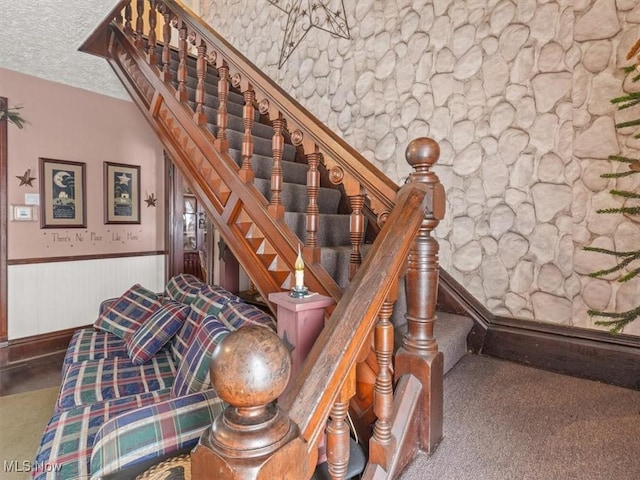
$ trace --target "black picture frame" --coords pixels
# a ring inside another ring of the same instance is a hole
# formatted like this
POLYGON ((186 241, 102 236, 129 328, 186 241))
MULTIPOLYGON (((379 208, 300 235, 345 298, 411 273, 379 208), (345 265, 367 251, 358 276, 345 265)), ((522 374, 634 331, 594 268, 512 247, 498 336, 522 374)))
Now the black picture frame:
POLYGON ((140 193, 140 166, 118 163, 108 162, 104 162, 104 224, 140 224, 140 206, 141 202, 140 193))
POLYGON ((41 228, 87 228, 86 192, 86 163, 52 159, 39 157, 40 178, 41 214, 41 228))

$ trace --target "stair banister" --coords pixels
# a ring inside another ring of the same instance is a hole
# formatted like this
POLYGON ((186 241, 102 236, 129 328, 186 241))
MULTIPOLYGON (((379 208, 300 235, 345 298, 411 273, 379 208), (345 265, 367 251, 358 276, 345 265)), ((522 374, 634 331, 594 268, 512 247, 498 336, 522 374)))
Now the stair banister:
MULTIPOLYGON (((229 156, 211 147, 211 140, 218 141, 204 128, 197 129, 189 128, 193 121, 193 112, 171 94, 155 94, 151 91, 130 86, 127 78, 124 83, 152 126, 165 140, 165 148, 186 177, 191 179, 192 186, 209 214, 215 221, 236 258, 245 258, 244 265, 256 267, 261 265, 259 258, 246 259, 247 252, 234 247, 247 241, 237 230, 224 228, 232 217, 238 213, 230 206, 242 196, 243 212, 250 217, 254 224, 260 226, 266 237, 285 239, 283 243, 273 244, 279 257, 288 263, 292 273, 299 241, 282 219, 274 218, 262 196, 252 184, 244 182, 238 174, 239 168, 229 156), (187 131, 190 135, 189 152, 185 157, 184 136, 187 131), (228 191, 222 198, 215 185, 223 185, 228 191), (251 189, 251 194, 238 194, 251 189)), ((330 276, 318 265, 306 263, 308 286, 315 291, 339 299, 343 293, 330 276)), ((141 74, 137 82, 146 82, 151 88, 161 92, 169 92, 161 78, 162 72, 156 67, 151 66, 132 51, 128 51, 132 64, 141 74)), ((121 39, 117 42, 112 42, 110 62, 120 63, 124 52, 113 50, 116 45, 125 50, 131 48, 120 30, 115 28, 114 35, 121 39)), ((281 284, 272 283, 267 290, 260 289, 265 299, 271 291, 281 291, 281 284)))
POLYGON ((360 351, 369 339, 379 313, 384 317, 388 316, 389 300, 424 220, 424 212, 432 209, 433 191, 427 184, 412 181, 400 189, 395 208, 391 212, 371 251, 356 274, 311 350, 294 382, 280 395, 290 376, 290 360, 284 343, 264 327, 247 327, 227 336, 214 351, 210 368, 214 386, 223 400, 230 405, 203 435, 192 456, 192 469, 202 478, 227 478, 241 480, 264 480, 275 478, 302 480, 310 478, 317 456, 317 441, 326 424, 329 471, 333 479, 344 479, 349 459, 349 429, 346 419, 349 401, 355 392, 355 368, 360 351), (279 394, 280 399, 277 405, 273 402, 279 394))
POLYGON ((429 187, 417 182, 411 182, 400 189, 395 206, 362 265, 347 288, 309 354, 299 375, 281 399, 282 408, 289 412, 290 419, 299 426, 302 435, 311 445, 315 442, 349 373, 355 367, 359 354, 369 340, 378 314, 397 279, 401 274, 414 239, 422 223, 425 209, 429 208, 429 187))
POLYGON ((321 123, 271 79, 264 74, 242 55, 238 51, 179 0, 164 0, 165 5, 180 18, 197 37, 213 43, 220 54, 217 61, 224 59, 233 75, 238 73, 242 91, 251 85, 255 91, 258 98, 269 98, 268 111, 272 119, 278 118, 280 113, 284 117, 291 132, 299 131, 302 136, 300 143, 304 145, 305 152, 314 152, 316 144, 324 156, 325 164, 330 171, 333 166, 343 169, 346 175, 345 182, 354 179, 357 185, 353 186, 354 194, 358 194, 361 186, 366 192, 372 202, 372 206, 379 214, 390 211, 393 206, 398 186, 384 175, 365 158, 321 123))
MULTIPOLYGON (((344 295, 322 267, 307 262, 312 289, 343 300, 339 302, 296 382, 283 397, 283 406, 307 443, 309 456, 328 417, 336 422, 333 437, 339 449, 344 447, 344 405, 353 394, 354 367, 367 353, 372 332, 378 316, 385 323, 387 303, 391 301, 398 277, 404 272, 406 256, 410 256, 407 275, 410 292, 408 315, 409 332, 395 369, 396 376, 417 378, 425 400, 421 409, 428 426, 421 429, 420 446, 429 450, 440 440, 441 430, 442 358, 433 334, 435 299, 437 287, 437 243, 430 234, 442 217, 444 206, 443 188, 430 168, 437 157, 434 142, 419 142, 419 148, 413 152, 415 173, 401 190, 352 149, 329 131, 262 74, 247 75, 241 68, 255 68, 200 21, 192 17, 180 1, 159 2, 166 20, 168 9, 174 9, 181 16, 170 20, 180 26, 181 57, 187 35, 190 43, 212 47, 208 58, 220 70, 230 70, 222 78, 248 90, 251 86, 264 97, 259 102, 261 112, 286 122, 293 131, 293 144, 305 146, 305 152, 318 152, 338 184, 346 173, 347 192, 368 196, 385 222, 365 262, 358 268, 359 212, 353 218, 353 271, 358 270, 344 295), (310 126, 304 132, 296 126, 308 121, 310 126)), ((238 258, 244 255, 243 264, 259 263, 253 249, 248 253, 242 250, 253 239, 238 227, 245 224, 260 230, 286 268, 276 270, 278 274, 264 279, 264 293, 282 288, 280 275, 291 272, 299 241, 285 223, 273 215, 279 206, 269 207, 255 187, 238 173, 240 169, 226 152, 214 149, 211 140, 215 139, 206 128, 194 127, 193 112, 172 86, 158 67, 148 63, 146 51, 133 45, 126 25, 120 24, 92 36, 86 51, 107 57, 136 102, 163 140, 168 151, 190 180, 238 258)), ((388 426, 382 425, 378 430, 380 457, 370 460, 382 465, 390 460, 393 441, 388 440, 388 426)), ((385 404, 380 410, 385 423, 393 423, 388 412, 388 378, 382 378, 378 394, 385 404)), ((345 456, 336 454, 332 467, 335 478, 340 478, 345 456)), ((130 26, 131 14, 125 10, 124 17, 130 26)), ((219 147, 227 140, 217 135, 219 147)), ((130 9, 131 1, 119 4, 130 9)), ((382 344, 389 343, 383 333, 382 344)), ((132 32, 135 41, 141 34, 132 32)), ((271 183, 277 188, 281 179, 271 183)), ((388 377, 388 365, 382 375, 388 377)))
MULTIPOLYGON (((228 80, 230 76, 245 90, 253 86, 255 82, 262 82, 261 86, 255 85, 254 90, 265 96, 259 103, 261 112, 269 112, 279 121, 286 121, 293 133, 291 137, 296 139, 295 143, 307 146, 306 151, 313 152, 317 151, 321 154, 325 168, 330 169, 330 179, 337 184, 341 183, 355 195, 366 194, 368 199, 362 210, 370 213, 371 206, 378 217, 383 219, 394 204, 397 186, 354 150, 320 123, 273 82, 261 73, 256 71, 252 77, 245 73, 255 67, 198 18, 178 1, 156 2, 161 9, 165 18, 178 28, 180 63, 177 73, 178 84, 176 95, 180 103, 186 103, 184 58, 187 40, 196 45, 205 43, 211 46, 208 59, 218 66, 222 79, 218 86, 221 105, 218 114, 218 128, 216 145, 221 153, 226 152, 224 101, 228 80), (313 134, 309 143, 310 135, 303 132, 294 125, 308 123, 313 134)), ((312 271, 319 258, 319 252, 312 247, 305 250, 305 260, 312 271)), ((158 71, 153 78, 144 74, 155 90, 166 88, 157 84, 156 79, 163 81, 168 77, 167 72, 158 71)), ((90 38, 82 47, 85 51, 89 51, 109 57, 95 48, 94 39, 90 38)), ((322 289, 321 293, 328 294, 338 301, 342 293, 332 285, 326 290, 322 289)), ((295 259, 297 242, 293 242, 290 251, 281 253, 287 261, 295 259)), ((281 214, 281 208, 276 204, 270 207, 270 213, 278 218, 281 214)), ((156 68, 145 62, 139 65, 140 70, 156 68)), ((357 240, 353 258, 354 270, 357 266, 357 240)), ((131 3, 125 0, 120 3, 120 8, 130 8, 131 3)), ((158 99, 170 104, 170 100, 161 95, 158 99)), ((275 178, 276 198, 279 181, 275 178)), ((264 296, 269 293, 258 286, 264 296)), ((182 128, 188 129, 187 125, 183 123, 182 128)), ((173 112, 178 111, 172 107, 173 112)))

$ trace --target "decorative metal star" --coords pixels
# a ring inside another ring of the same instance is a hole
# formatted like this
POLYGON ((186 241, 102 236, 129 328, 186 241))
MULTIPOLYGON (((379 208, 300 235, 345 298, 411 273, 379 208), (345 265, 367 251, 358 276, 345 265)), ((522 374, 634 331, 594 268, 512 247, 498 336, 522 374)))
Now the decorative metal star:
POLYGON ((317 28, 327 32, 334 36, 347 39, 351 39, 345 11, 343 0, 294 0, 286 3, 282 0, 267 0, 273 5, 288 15, 287 22, 285 27, 278 68, 282 67, 286 61, 311 28, 317 28), (304 2, 308 8, 301 7, 304 2))
POLYGON ((149 194, 145 200, 145 201, 147 204, 147 208, 152 207, 156 207, 157 197, 156 199, 154 193, 149 194))
POLYGON ((35 177, 31 177, 31 170, 30 168, 25 171, 25 172, 23 176, 16 176, 20 181, 20 182, 19 186, 26 185, 32 187, 34 187, 33 186, 32 182, 37 179, 35 177))
POLYGON ((218 254, 218 259, 224 262, 227 246, 224 240, 220 237, 218 242, 217 243, 219 255, 218 254))
POLYGON ((288 337, 288 332, 285 330, 282 340, 289 353, 293 352, 293 349, 294 351, 296 347, 290 341, 288 337))

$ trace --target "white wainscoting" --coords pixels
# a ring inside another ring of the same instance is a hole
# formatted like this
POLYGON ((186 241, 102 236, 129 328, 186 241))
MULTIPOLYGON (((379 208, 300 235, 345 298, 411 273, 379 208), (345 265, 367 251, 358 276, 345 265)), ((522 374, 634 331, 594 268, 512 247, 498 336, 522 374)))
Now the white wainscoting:
POLYGON ((165 255, 150 255, 146 256, 17 265, 9 265, 8 270, 8 334, 9 340, 91 324, 96 319, 99 305, 102 300, 119 296, 133 284, 138 283, 151 290, 159 292, 163 291, 165 280, 165 255))

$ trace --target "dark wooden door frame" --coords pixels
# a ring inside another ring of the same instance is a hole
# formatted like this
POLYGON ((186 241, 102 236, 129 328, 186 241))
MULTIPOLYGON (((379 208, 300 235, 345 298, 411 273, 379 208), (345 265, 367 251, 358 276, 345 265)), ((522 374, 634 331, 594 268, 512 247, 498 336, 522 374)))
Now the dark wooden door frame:
MULTIPOLYGON (((7 271, 7 253, 8 203, 7 187, 8 185, 8 150, 7 143, 8 131, 7 126, 8 122, 7 119, 0 121, 0 366, 5 365, 8 361, 8 356, 6 352, 8 344, 8 332, 7 299, 8 292, 7 283, 8 278, 7 271)), ((0 110, 5 110, 8 106, 8 99, 5 97, 0 97, 0 110)))
POLYGON ((166 266, 166 278, 168 279, 177 274, 182 273, 184 268, 183 231, 183 222, 182 213, 184 208, 183 189, 183 177, 172 162, 170 157, 165 153, 165 196, 166 200, 165 207, 166 214, 165 233, 167 257, 166 266))

